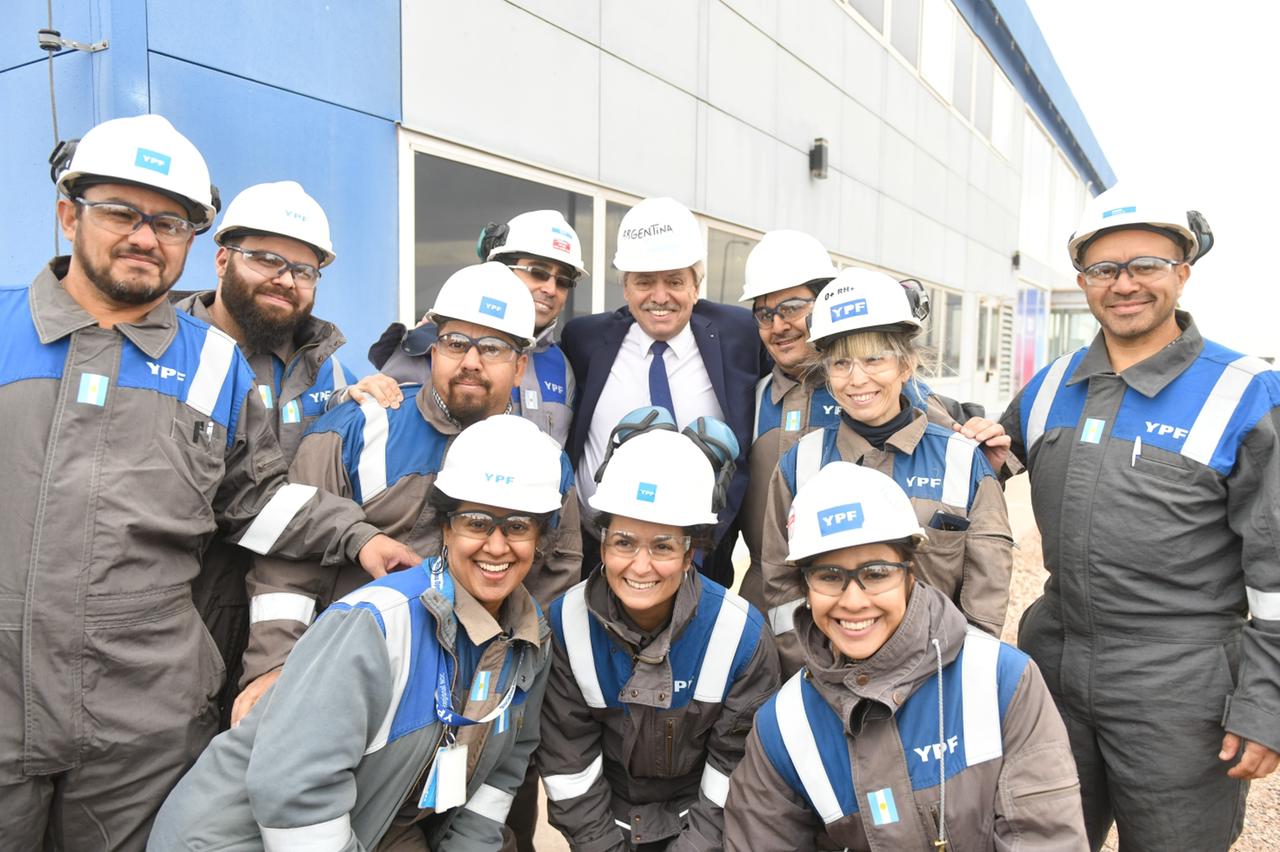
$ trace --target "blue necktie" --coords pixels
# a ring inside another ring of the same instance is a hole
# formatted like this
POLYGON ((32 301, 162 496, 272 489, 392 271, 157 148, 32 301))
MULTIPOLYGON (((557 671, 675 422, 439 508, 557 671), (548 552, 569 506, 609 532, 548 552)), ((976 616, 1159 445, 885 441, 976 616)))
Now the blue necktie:
POLYGON ((651 404, 665 408, 675 418, 675 410, 665 365, 664 354, 669 347, 668 343, 661 341, 654 341, 651 346, 650 351, 652 358, 649 373, 649 392, 651 404))

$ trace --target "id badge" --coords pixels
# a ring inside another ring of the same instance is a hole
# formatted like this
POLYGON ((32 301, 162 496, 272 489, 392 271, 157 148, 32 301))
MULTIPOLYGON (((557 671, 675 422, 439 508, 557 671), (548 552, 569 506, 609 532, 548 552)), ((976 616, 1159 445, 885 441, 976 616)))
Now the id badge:
POLYGON ((465 804, 466 792, 467 744, 456 742, 438 749, 418 804, 419 809, 433 808, 437 813, 465 804))

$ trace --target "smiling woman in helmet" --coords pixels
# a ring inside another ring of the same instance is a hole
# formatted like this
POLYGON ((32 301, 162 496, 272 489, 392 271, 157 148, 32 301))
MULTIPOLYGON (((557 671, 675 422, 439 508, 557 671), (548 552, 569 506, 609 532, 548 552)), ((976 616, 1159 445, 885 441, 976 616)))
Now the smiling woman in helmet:
POLYGON ((814 366, 842 411, 838 422, 807 434, 781 457, 770 481, 765 511, 762 559, 764 594, 787 675, 800 665, 791 617, 804 598, 798 576, 785 566, 786 518, 796 489, 826 464, 842 460, 857 462, 892 476, 909 496, 922 526, 930 528, 930 547, 919 556, 920 577, 956 602, 969 621, 997 637, 1003 627, 1012 567, 1012 541, 1003 494, 994 472, 975 442, 950 429, 929 422, 925 412, 909 404, 907 393, 921 356, 916 337, 922 328, 907 288, 886 273, 848 267, 819 292, 811 316, 810 340, 817 349, 814 366))
POLYGON ((550 662, 548 631, 542 612, 522 584, 562 502, 566 484, 559 446, 523 418, 498 414, 465 429, 454 441, 427 498, 440 520, 443 544, 440 555, 362 587, 329 607, 296 644, 272 690, 236 728, 218 736, 162 806, 148 849, 207 848, 250 850, 294 848, 428 850, 460 847, 499 850, 502 826, 538 738, 537 718, 550 662))
POLYGON ((664 409, 648 408, 628 414, 616 430, 591 504, 601 531, 601 567, 551 606, 554 658, 537 761, 547 793, 550 822, 562 831, 575 849, 713 850, 721 848, 722 812, 729 776, 740 757, 756 709, 778 687, 778 667, 772 638, 759 613, 735 595, 693 569, 694 549, 705 547, 739 448, 727 424, 703 417, 679 434, 664 409))
POLYGON ((917 548, 926 537, 909 498, 886 474, 837 461, 819 470, 797 493, 788 518, 788 563, 803 587, 805 606, 794 615, 804 665, 757 714, 743 760, 733 774, 725 811, 725 849, 963 849, 1086 850, 1077 778, 1065 728, 1036 666, 1024 654, 969 626, 948 598, 915 578, 917 548))

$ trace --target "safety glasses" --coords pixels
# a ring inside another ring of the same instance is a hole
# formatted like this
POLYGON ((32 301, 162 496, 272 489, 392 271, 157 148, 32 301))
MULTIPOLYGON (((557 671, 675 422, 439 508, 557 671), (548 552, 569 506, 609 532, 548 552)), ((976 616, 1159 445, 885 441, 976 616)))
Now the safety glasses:
POLYGON ((150 226, 158 241, 167 244, 179 244, 184 242, 195 232, 195 224, 177 215, 165 213, 149 215, 128 204, 120 202, 93 202, 78 198, 72 200, 84 209, 87 221, 113 234, 124 236, 134 233, 144 225, 150 226))
POLYGON ((570 276, 558 274, 546 267, 535 265, 509 264, 508 268, 525 273, 537 283, 542 284, 554 279, 558 288, 572 289, 576 286, 577 280, 570 276))
POLYGON ((817 564, 803 567, 802 571, 810 590, 827 597, 838 597, 842 595, 852 580, 865 594, 874 596, 890 591, 901 585, 911 564, 903 562, 871 561, 850 569, 835 565, 817 564))

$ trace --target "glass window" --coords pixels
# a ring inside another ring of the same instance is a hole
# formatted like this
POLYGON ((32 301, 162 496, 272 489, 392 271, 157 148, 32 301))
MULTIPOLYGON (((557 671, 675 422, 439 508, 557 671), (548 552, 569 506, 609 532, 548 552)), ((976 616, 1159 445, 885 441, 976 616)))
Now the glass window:
POLYGON ((922 75, 940 95, 949 101, 953 99, 953 79, 955 75, 955 61, 953 56, 955 48, 955 14, 949 0, 924 0, 920 69, 922 75))
POLYGON ((1051 219, 1052 179, 1051 163, 1052 151, 1050 142, 1034 120, 1028 115, 1024 118, 1021 202, 1019 225, 1019 249, 1042 262, 1051 262, 1055 257, 1055 249, 1060 252, 1060 246, 1067 242, 1064 234, 1058 242, 1051 240, 1053 228, 1051 219))
POLYGON ((975 59, 974 95, 975 99, 973 121, 979 132, 986 138, 990 138, 992 126, 992 92, 994 68, 992 58, 983 50, 977 50, 975 59))
POLYGON ((988 306, 980 306, 978 315, 977 354, 976 370, 980 372, 992 370, 990 337, 991 331, 992 308, 988 306))
MULTIPOLYGON (((606 207, 606 249, 604 263, 608 266, 600 272, 605 279, 597 284, 603 284, 605 292, 605 311, 610 312, 625 304, 621 281, 621 274, 614 269, 612 263, 617 247, 617 237, 623 216, 631 209, 628 205, 612 201, 608 201, 606 207)), ((589 305, 585 312, 589 312, 589 305)))
MULTIPOLYGON (((419 152, 415 154, 415 317, 420 317, 428 310, 445 280, 461 267, 478 262, 475 243, 487 222, 505 222, 518 213, 544 208, 561 211, 579 235, 590 273, 590 248, 593 238, 592 197, 419 152)), ((563 318, 591 313, 590 278, 586 283, 570 291, 563 318)))
POLYGON ((708 228, 708 251, 707 274, 702 293, 704 299, 736 305, 744 287, 745 263, 747 256, 758 240, 714 228, 708 228))
POLYGON ((848 0, 849 5, 879 32, 884 33, 884 0, 848 0))
POLYGON ((920 20, 920 0, 892 0, 892 13, 890 21, 891 31, 890 41, 892 45, 913 67, 918 64, 920 20))
POLYGON ((967 26, 962 22, 956 25, 953 100, 954 106, 967 118, 972 118, 973 102, 972 90, 973 68, 974 38, 967 26))
POLYGON ((927 287, 931 308, 929 317, 924 321, 924 334, 922 344, 923 351, 921 360, 920 371, 925 377, 934 377, 938 375, 938 363, 942 337, 942 327, 945 320, 941 306, 945 297, 943 292, 937 288, 927 287))
POLYGON ((941 376, 959 376, 960 369, 962 326, 962 297, 959 293, 945 292, 943 339, 941 347, 941 376))
POLYGON ((1007 157, 1012 157, 1014 131, 1014 122, 1016 113, 1014 91, 1003 74, 997 71, 993 76, 991 139, 994 146, 1007 157))

